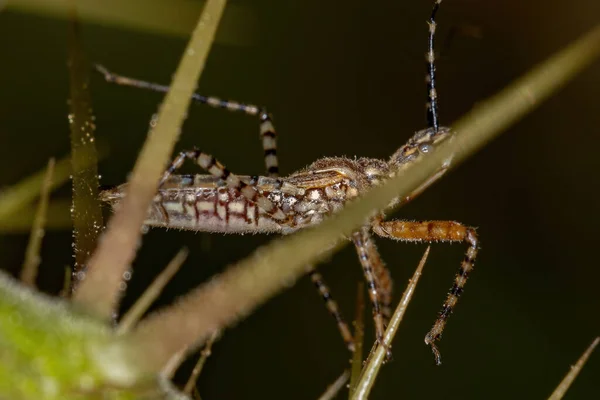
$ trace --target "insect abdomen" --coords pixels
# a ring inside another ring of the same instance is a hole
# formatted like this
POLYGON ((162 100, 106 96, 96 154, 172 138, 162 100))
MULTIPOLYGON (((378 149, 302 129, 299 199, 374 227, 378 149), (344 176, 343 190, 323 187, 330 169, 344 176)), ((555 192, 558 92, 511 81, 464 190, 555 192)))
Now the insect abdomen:
POLYGON ((167 189, 159 191, 152 205, 145 223, 151 226, 158 226, 208 232, 239 233, 251 232, 255 233, 262 232, 281 232, 282 226, 269 215, 265 213, 253 203, 232 189, 224 188, 213 189, 201 188, 188 188, 186 189, 167 189))

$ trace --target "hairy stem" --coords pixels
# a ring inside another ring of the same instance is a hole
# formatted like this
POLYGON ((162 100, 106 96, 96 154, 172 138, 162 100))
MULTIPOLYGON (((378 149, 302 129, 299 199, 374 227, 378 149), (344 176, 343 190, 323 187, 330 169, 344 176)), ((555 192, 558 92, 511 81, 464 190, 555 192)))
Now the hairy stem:
POLYGON ((109 319, 118 302, 119 286, 122 275, 129 267, 135 256, 141 237, 141 228, 149 206, 156 192, 158 183, 180 133, 192 96, 204 67, 215 33, 226 3, 226 0, 208 0, 176 71, 169 91, 159 109, 158 115, 152 120, 148 136, 132 172, 126 196, 120 208, 109 222, 106 232, 96 251, 89 260, 87 277, 81 284, 73 299, 99 315, 109 319))

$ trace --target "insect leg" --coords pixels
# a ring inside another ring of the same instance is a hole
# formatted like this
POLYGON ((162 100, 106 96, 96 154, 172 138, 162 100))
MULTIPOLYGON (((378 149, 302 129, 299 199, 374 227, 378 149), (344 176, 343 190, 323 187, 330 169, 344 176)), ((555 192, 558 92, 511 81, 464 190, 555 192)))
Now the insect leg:
POLYGON ((376 221, 372 230, 379 236, 403 241, 422 242, 435 242, 439 241, 452 242, 465 242, 469 245, 466 254, 456 275, 454 283, 444 303, 437 319, 432 328, 425 338, 425 343, 430 345, 435 356, 436 364, 441 364, 440 352, 435 345, 436 341, 440 339, 447 321, 464 289, 468 276, 473 269, 478 250, 478 237, 474 228, 452 221, 413 221, 394 220, 390 221, 376 221))
POLYGON ((391 305, 393 290, 393 282, 389 270, 383 261, 375 244, 370 236, 369 240, 365 241, 365 247, 368 253, 368 256, 371 261, 377 284, 377 288, 378 288, 382 314, 384 319, 384 326, 387 326, 392 313, 391 305))
POLYGON ((310 278, 322 297, 329 312, 336 321, 340 333, 348 349, 352 352, 354 351, 354 340, 348 325, 341 315, 337 304, 332 297, 329 289, 322 277, 314 268, 309 273, 310 278))
MULTIPOLYGON (((367 286, 368 292, 373 308, 373 315, 376 332, 376 336, 378 343, 382 344, 385 327, 385 319, 382 310, 382 299, 388 302, 387 307, 389 310, 390 292, 383 295, 380 283, 378 277, 378 273, 385 277, 385 284, 391 292, 391 279, 380 272, 385 268, 379 256, 371 237, 368 227, 364 227, 352 234, 352 239, 356 248, 363 270, 367 286)), ((388 358, 392 357, 388 349, 388 358)))
MULTIPOLYGON (((200 104, 204 104, 215 108, 219 108, 234 112, 242 112, 248 115, 254 116, 259 118, 259 129, 264 155, 264 160, 268 176, 273 177, 277 177, 279 172, 278 164, 276 140, 277 136, 272 120, 272 115, 263 107, 238 102, 230 100, 225 100, 215 97, 194 93, 191 99, 200 104)), ((113 73, 103 66, 96 64, 95 69, 102 74, 107 82, 119 85, 145 89, 157 92, 165 93, 169 90, 169 86, 149 82, 127 77, 113 73)))

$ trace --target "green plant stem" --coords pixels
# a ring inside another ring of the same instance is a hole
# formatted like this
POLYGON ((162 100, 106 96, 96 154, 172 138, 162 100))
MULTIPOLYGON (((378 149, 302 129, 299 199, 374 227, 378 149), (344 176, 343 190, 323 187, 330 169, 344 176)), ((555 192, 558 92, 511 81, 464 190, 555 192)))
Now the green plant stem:
POLYGON ((348 380, 350 376, 350 372, 346 369, 332 384, 327 387, 325 391, 317 400, 330 400, 335 398, 338 393, 342 390, 348 380))
POLYGON ((578 360, 575 365, 572 366, 570 370, 557 387, 548 399, 549 400, 558 400, 562 399, 564 395, 580 372, 590 356, 594 350, 600 342, 600 337, 596 337, 594 340, 578 360))
POLYGON ((65 299, 70 297, 71 293, 71 288, 72 270, 70 265, 66 265, 64 268, 64 272, 63 285, 61 291, 60 291, 58 296, 65 299))
POLYGON ((413 275, 392 317, 383 337, 383 345, 376 346, 369 356, 363 369, 361 376, 351 399, 356 400, 360 400, 367 399, 386 356, 387 349, 391 348, 391 344, 393 339, 402 320, 420 277, 430 251, 430 247, 428 247, 421 259, 418 266, 413 275))
POLYGON ((187 349, 183 348, 173 355, 171 358, 160 371, 160 375, 170 380, 173 378, 178 369, 185 360, 187 353, 186 354, 187 349))
MULTIPOLYGON (((21 209, 28 206, 38 197, 46 175, 46 170, 44 169, 22 180, 18 183, 4 189, 0 195, 0 221, 10 220, 15 218, 15 214, 20 214, 21 209)), ((56 162, 54 168, 54 176, 50 187, 52 191, 68 181, 71 173, 71 160, 69 156, 56 162)))
POLYGON ((109 319, 118 302, 119 286, 123 272, 127 270, 135 256, 141 236, 141 228, 151 202, 156 192, 158 183, 178 138, 194 91, 206 61, 215 33, 226 3, 226 0, 208 0, 175 74, 169 91, 160 107, 157 117, 152 120, 149 133, 131 175, 126 196, 119 209, 108 223, 106 234, 88 263, 89 272, 76 293, 74 299, 99 315, 109 319))
POLYGON ((96 246, 96 242, 104 224, 98 196, 98 156, 96 148, 94 135, 95 127, 89 84, 89 64, 86 59, 83 47, 75 0, 70 0, 71 5, 68 35, 68 65, 70 84, 69 107, 69 119, 72 169, 72 195, 73 203, 71 208, 73 223, 74 254, 75 260, 73 270, 72 289, 78 284, 78 272, 84 270, 86 263, 96 246))
POLYGON ((189 377, 183 390, 183 393, 191 397, 193 390, 196 386, 197 381, 202 371, 204 365, 209 356, 211 355, 212 347, 219 335, 219 332, 214 332, 209 338, 206 343, 203 350, 201 352, 200 356, 189 377))
POLYGON ((161 293, 164 288, 180 268, 185 261, 189 253, 188 248, 182 248, 169 263, 165 269, 157 276, 151 284, 137 300, 131 308, 122 317, 116 329, 116 334, 122 334, 129 331, 141 318, 151 305, 161 293))
POLYGON ((0 353, 0 398, 14 400, 88 400, 92 399, 115 400, 176 400, 190 400, 181 394, 175 392, 170 384, 156 374, 148 374, 139 361, 130 353, 128 344, 102 321, 91 317, 63 299, 47 296, 25 287, 4 272, 0 272, 0 342, 2 346, 0 353))
POLYGON ((592 31, 527 74, 508 88, 489 100, 456 123, 454 140, 447 140, 418 162, 408 164, 393 178, 371 190, 359 199, 347 205, 340 213, 333 215, 314 229, 305 229, 295 234, 272 242, 256 251, 252 255, 228 268, 225 272, 180 299, 178 303, 156 314, 152 314, 138 325, 132 336, 137 343, 146 343, 142 346, 160 350, 146 354, 148 365, 158 368, 166 363, 172 355, 184 348, 193 351, 213 332, 231 325, 247 315, 273 295, 290 286, 301 276, 305 275, 305 266, 315 263, 347 243, 341 240, 362 225, 375 210, 383 209, 395 198, 404 198, 451 161, 451 165, 455 166, 502 131, 519 117, 530 111, 552 92, 559 88, 591 62, 600 52, 600 25, 592 31), (174 330, 173 326, 186 327, 174 330))
POLYGON ((23 283, 31 287, 36 287, 35 281, 37 276, 39 265, 41 261, 41 257, 40 253, 48 207, 50 189, 54 170, 55 161, 52 157, 48 162, 45 179, 42 186, 38 206, 34 218, 29 241, 25 254, 25 258, 22 269, 20 278, 23 283))

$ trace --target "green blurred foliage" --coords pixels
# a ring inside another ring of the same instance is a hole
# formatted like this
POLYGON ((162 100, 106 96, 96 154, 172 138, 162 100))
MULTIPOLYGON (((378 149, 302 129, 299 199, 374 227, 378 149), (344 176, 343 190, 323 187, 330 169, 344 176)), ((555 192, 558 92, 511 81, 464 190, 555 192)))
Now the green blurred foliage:
POLYGON ((89 399, 132 400, 185 399, 180 395, 175 395, 168 386, 161 386, 154 377, 141 374, 139 365, 131 360, 129 351, 103 321, 95 320, 64 300, 43 296, 23 287, 1 272, 0 277, 0 314, 2 318, 0 325, 0 393, 12 400, 40 399, 51 400, 78 400, 89 399))
MULTIPOLYGON (((205 2, 201 0, 129 0, 125 1, 117 0, 76 0, 77 6, 81 18, 88 23, 111 28, 117 28, 148 33, 185 38, 189 37, 197 21, 199 15, 205 2)), ((224 44, 240 46, 248 46, 254 44, 255 40, 256 19, 251 9, 246 6, 234 4, 228 7, 225 18, 220 26, 216 41, 224 44)), ((68 19, 70 10, 69 1, 57 0, 6 0, 1 6, 5 6, 7 10, 60 19, 68 19)))

